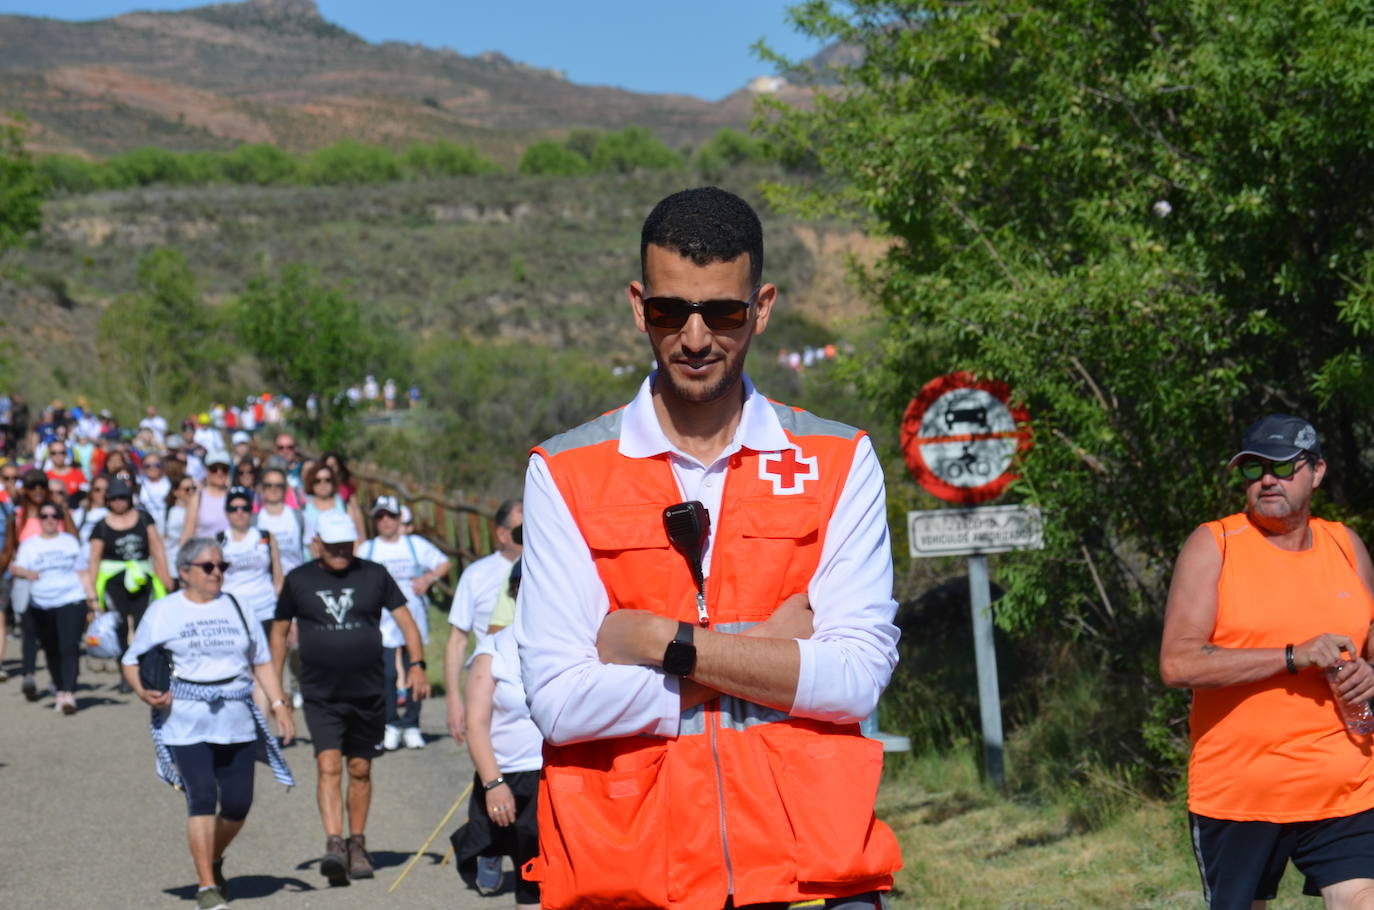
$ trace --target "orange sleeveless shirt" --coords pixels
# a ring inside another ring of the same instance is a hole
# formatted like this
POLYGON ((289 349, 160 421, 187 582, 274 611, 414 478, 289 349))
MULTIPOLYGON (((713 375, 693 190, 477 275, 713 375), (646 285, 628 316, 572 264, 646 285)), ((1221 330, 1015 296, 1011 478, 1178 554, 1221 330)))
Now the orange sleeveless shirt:
MULTIPOLYGON (((1320 669, 1310 668, 1293 675, 1284 672, 1252 683, 1194 691, 1190 723, 1193 746, 1189 768, 1188 805, 1191 812, 1207 817, 1245 821, 1291 822, 1348 816, 1374 807, 1374 737, 1347 733, 1327 681, 1320 669)), ((1311 518, 1312 546, 1300 552, 1278 549, 1241 513, 1204 525, 1212 532, 1223 558, 1212 643, 1225 648, 1279 648, 1325 633, 1345 634, 1362 649, 1374 614, 1374 603, 1357 573, 1347 529, 1341 524, 1311 518)))

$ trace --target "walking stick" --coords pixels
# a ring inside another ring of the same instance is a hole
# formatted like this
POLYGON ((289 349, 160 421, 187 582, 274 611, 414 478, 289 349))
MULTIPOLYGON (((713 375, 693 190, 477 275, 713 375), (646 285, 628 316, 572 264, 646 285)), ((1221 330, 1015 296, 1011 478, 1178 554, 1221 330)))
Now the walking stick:
POLYGON ((387 893, 393 892, 438 835, 473 789, 473 784, 469 783, 467 787, 455 802, 443 819, 424 843, 417 851, 401 873, 389 888, 387 893))

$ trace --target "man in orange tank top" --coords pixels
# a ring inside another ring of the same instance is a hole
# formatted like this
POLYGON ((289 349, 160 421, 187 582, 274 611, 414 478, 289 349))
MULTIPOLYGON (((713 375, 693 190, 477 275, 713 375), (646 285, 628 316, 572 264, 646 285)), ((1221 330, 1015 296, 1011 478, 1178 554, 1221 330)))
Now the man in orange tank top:
POLYGON ((636 328, 648 338, 657 366, 629 404, 535 447, 526 477, 523 576, 514 626, 531 717, 546 740, 538 807, 540 854, 523 872, 540 883, 543 906, 550 909, 624 907, 716 910, 806 902, 836 908, 875 908, 901 862, 895 835, 872 814, 882 761, 881 746, 858 732, 895 666, 897 643, 882 473, 866 433, 765 399, 743 371, 749 342, 767 326, 778 288, 762 280, 762 228, 754 211, 735 195, 710 187, 674 193, 651 211, 641 234, 641 279, 630 283, 627 296, 636 328))
POLYGON ((1311 499, 1327 470, 1315 430, 1305 419, 1273 413, 1250 425, 1231 464, 1245 482, 1246 511, 1200 526, 1184 544, 1176 564, 1167 605, 1160 659, 1162 679, 1168 686, 1193 689, 1188 800, 1191 833, 1206 900, 1210 910, 1251 910, 1274 898, 1288 860, 1305 876, 1304 893, 1321 897, 1330 910, 1374 909, 1374 741, 1368 725, 1342 719, 1365 712, 1374 693, 1374 670, 1367 661, 1374 618, 1374 568, 1361 538, 1342 525, 1310 516, 1311 499))

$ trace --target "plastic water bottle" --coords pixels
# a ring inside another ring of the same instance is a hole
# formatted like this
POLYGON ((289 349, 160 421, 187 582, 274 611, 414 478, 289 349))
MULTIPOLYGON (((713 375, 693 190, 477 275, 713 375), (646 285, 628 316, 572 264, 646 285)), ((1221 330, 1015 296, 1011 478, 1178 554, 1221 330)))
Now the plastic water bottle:
POLYGON ((1350 703, 1341 698, 1336 692, 1336 684, 1341 671, 1353 661, 1345 659, 1326 669, 1325 673, 1332 688, 1334 697, 1343 720, 1348 731, 1360 735, 1374 733, 1374 711, 1367 700, 1355 703, 1350 703))

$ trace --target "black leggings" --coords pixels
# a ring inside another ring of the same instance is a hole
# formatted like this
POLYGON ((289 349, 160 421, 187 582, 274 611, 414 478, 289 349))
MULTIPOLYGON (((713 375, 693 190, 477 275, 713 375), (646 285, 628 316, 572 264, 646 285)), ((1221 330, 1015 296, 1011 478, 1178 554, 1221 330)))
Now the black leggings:
POLYGON ((125 573, 120 572, 109 579, 104 589, 104 595, 107 606, 117 611, 121 618, 116 627, 116 634, 121 656, 127 650, 129 623, 131 618, 135 626, 140 622, 150 603, 153 587, 150 579, 138 592, 129 593, 124 586, 125 573))
POLYGON ((59 691, 71 692, 75 690, 78 675, 80 647, 87 613, 87 606, 84 600, 52 608, 39 608, 31 603, 25 616, 31 615, 34 630, 43 650, 55 688, 59 691))
POLYGON ((241 821, 246 818, 253 798, 255 741, 228 744, 204 743, 168 747, 183 783, 190 816, 215 815, 218 804, 218 815, 228 821, 241 821))

